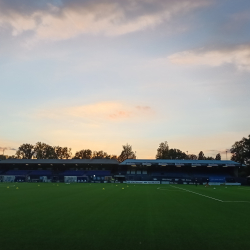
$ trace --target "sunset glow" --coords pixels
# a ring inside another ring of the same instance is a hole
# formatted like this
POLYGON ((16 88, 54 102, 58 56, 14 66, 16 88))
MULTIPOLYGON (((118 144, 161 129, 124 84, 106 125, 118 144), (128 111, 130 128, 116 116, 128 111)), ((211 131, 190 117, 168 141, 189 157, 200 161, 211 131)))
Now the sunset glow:
POLYGON ((157 147, 162 141, 168 141, 169 146, 196 155, 202 150, 208 156, 214 156, 220 152, 223 160, 234 142, 249 134, 250 122, 249 108, 250 104, 250 2, 246 0, 224 0, 220 1, 202 0, 125 0, 121 1, 105 0, 81 1, 77 0, 27 1, 10 1, 0 0, 0 107, 1 114, 0 133, 0 147, 5 148, 5 154, 12 155, 22 143, 44 142, 53 146, 60 145, 72 148, 72 152, 83 149, 101 150, 118 156, 126 143, 132 144, 138 158, 155 158, 157 147))

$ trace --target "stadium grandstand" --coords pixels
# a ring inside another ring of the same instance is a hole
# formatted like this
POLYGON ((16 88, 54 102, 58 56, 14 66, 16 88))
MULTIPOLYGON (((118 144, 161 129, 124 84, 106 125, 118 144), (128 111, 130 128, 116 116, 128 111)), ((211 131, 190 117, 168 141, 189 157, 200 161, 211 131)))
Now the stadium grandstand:
POLYGON ((193 184, 197 183, 202 184, 206 183, 213 184, 220 184, 227 183, 232 185, 243 184, 247 184, 247 178, 238 178, 238 171, 243 165, 234 161, 212 160, 167 160, 163 159, 153 160, 146 160, 128 159, 119 164, 118 160, 108 159, 73 159, 69 160, 47 159, 12 159, 0 161, 0 181, 11 182, 67 182, 94 182, 98 183, 103 182, 119 182, 151 184, 155 183, 160 184, 193 184))
POLYGON ((112 177, 111 172, 114 172, 118 165, 118 161, 111 159, 73 159, 69 160, 47 159, 12 159, 8 160, 0 161, 0 180, 5 181, 13 181, 44 182, 101 182, 110 181, 112 177))
POLYGON ((163 159, 153 160, 137 160, 127 159, 119 165, 119 171, 113 176, 119 180, 124 180, 137 183, 144 182, 156 181, 157 183, 172 184, 192 184, 197 183, 202 184, 206 183, 215 184, 229 183, 234 184, 242 183, 240 184, 246 184, 246 178, 239 178, 238 176, 239 168, 243 167, 243 165, 234 161, 214 160, 167 160, 163 159))

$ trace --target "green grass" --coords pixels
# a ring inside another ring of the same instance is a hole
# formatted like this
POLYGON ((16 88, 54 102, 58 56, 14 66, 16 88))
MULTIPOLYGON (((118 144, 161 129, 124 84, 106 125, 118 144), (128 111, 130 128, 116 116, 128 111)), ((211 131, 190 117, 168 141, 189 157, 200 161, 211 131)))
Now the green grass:
POLYGON ((205 188, 204 186, 178 185, 141 185, 111 184, 64 184, 40 183, 42 184, 26 183, 15 184, 0 183, 0 249, 6 250, 13 249, 68 249, 125 249, 129 250, 138 249, 169 249, 173 250, 180 249, 249 249, 250 245, 250 187, 214 187, 205 188), (222 202, 176 188, 182 188, 223 201, 245 201, 249 202, 222 202))

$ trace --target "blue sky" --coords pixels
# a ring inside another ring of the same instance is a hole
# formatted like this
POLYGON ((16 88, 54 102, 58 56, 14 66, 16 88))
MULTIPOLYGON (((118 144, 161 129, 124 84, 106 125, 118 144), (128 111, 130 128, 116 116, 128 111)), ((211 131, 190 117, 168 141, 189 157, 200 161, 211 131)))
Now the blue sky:
MULTIPOLYGON (((207 157, 228 150, 234 142, 249 134, 250 117, 249 112, 250 100, 249 96, 250 90, 249 78, 250 74, 250 2, 246 0, 223 0, 219 1, 207 0, 125 0, 121 1, 105 0, 82 1, 78 0, 52 1, 30 1, 0 0, 0 110, 2 119, 0 125, 0 147, 16 148, 23 143, 34 143, 41 141, 53 145, 70 146, 74 152, 81 149, 104 150, 111 154, 119 154, 124 144, 129 143, 137 153, 137 158, 154 158, 160 141, 168 141, 170 146, 196 154, 202 149, 207 157)), ((8 155, 15 151, 6 151, 8 155)))

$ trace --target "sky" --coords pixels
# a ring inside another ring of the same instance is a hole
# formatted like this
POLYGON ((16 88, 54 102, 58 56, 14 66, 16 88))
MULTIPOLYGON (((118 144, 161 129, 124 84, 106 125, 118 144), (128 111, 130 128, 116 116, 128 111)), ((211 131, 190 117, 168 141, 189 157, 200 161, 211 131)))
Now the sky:
POLYGON ((189 154, 197 154, 202 150, 206 156, 214 156, 220 152, 224 160, 233 143, 250 134, 250 97, 250 0, 124 0, 120 1, 108 0, 0 0, 0 148, 8 148, 4 154, 12 155, 19 146, 24 143, 34 144, 39 141, 54 145, 71 147, 73 152, 83 149, 102 150, 112 154, 120 155, 123 145, 130 144, 139 159, 154 159, 160 142, 167 141, 171 148, 177 148, 189 154))

